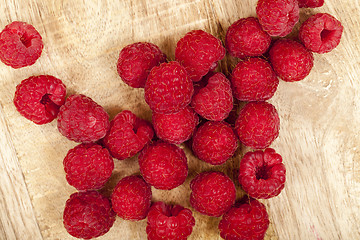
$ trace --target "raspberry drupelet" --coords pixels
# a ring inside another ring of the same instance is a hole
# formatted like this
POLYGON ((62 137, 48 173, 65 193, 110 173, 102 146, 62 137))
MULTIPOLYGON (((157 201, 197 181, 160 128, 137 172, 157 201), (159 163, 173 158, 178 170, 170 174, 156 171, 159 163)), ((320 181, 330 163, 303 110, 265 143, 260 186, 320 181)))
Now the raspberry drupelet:
POLYGON ((17 110, 21 115, 39 125, 48 123, 52 121, 57 117, 60 107, 64 104, 66 95, 66 88, 62 81, 50 75, 39 75, 30 77, 24 80, 18 85, 17 85, 13 102, 17 110))
POLYGON ((175 55, 176 61, 180 62, 185 68, 191 80, 195 82, 200 81, 202 77, 206 75, 209 71, 213 71, 217 66, 219 61, 225 57, 226 51, 221 42, 221 41, 209 33, 202 30, 194 30, 189 32, 183 37, 177 43, 175 51, 175 55))
POLYGON ((3 63, 16 69, 28 66, 33 65, 36 61, 41 55, 44 46, 43 43, 42 38, 38 31, 31 25, 25 22, 15 21, 5 27, 0 34, 0 59, 3 63))
POLYGON ((282 162, 282 158, 280 154, 276 153, 274 149, 268 148, 263 151, 260 150, 246 153, 240 162, 239 179, 240 184, 245 192, 251 197, 259 199, 266 199, 274 197, 280 194, 283 189, 285 185, 286 175, 286 171, 285 166, 282 162))
POLYGON ((118 160, 123 160, 132 157, 144 148, 150 142, 154 135, 154 132, 151 123, 147 121, 136 116, 135 114, 128 110, 124 110, 116 115, 114 119, 110 123, 110 128, 106 135, 102 141, 105 147, 109 150, 111 155, 118 160))
POLYGON ((166 55, 161 51, 159 47, 154 44, 146 42, 136 42, 138 43, 133 43, 124 47, 120 52, 117 64, 117 70, 119 75, 126 84, 132 87, 137 88, 141 88, 145 87, 145 83, 148 75, 151 69, 161 63, 166 61, 166 55))
POLYGON ((195 224, 195 220, 190 209, 183 207, 179 205, 168 205, 163 202, 155 202, 151 207, 147 219, 147 224, 146 231, 148 236, 148 240, 186 240, 191 234, 193 228, 195 224))
POLYGON ((68 233, 74 237, 78 238, 87 239, 95 238, 103 235, 108 232, 113 225, 116 216, 114 212, 111 207, 111 203, 109 199, 105 197, 96 191, 88 191, 86 192, 79 192, 72 194, 66 202, 65 208, 63 214, 63 222, 64 226, 68 233))
POLYGON ((150 185, 148 185, 140 175, 134 175, 122 178, 117 184, 114 189, 111 196, 112 207, 116 214, 123 219, 128 220, 134 221, 138 221, 146 218, 151 204, 151 200, 152 194, 150 185))

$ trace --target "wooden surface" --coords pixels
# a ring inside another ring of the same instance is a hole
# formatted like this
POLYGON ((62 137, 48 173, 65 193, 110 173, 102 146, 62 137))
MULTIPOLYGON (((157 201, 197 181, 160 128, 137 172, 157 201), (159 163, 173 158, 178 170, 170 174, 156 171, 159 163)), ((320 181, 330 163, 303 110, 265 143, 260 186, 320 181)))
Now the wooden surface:
MULTIPOLYGON (((119 52, 125 45, 139 41, 147 41, 155 43, 168 55, 169 59, 173 59, 176 42, 187 32, 194 29, 203 29, 222 39, 231 23, 242 17, 255 16, 256 0, 197 0, 193 1, 173 0, 72 1, 62 0, 34 1, 22 0, 0 0, 0 28, 15 20, 25 21, 33 24, 43 37, 45 47, 41 57, 33 66, 15 70, 0 63, 0 239, 72 239, 62 226, 62 214, 65 202, 75 190, 66 183, 62 161, 68 150, 76 145, 61 136, 56 127, 56 121, 43 126, 37 126, 17 113, 12 101, 16 85, 31 75, 50 74, 62 79, 68 89, 68 94, 77 93, 85 94, 103 106, 113 118, 120 110, 129 109, 139 116, 151 120, 151 113, 143 98, 143 89, 131 89, 121 81, 116 72, 116 63, 119 52)), ((271 145, 282 155, 287 168, 287 181, 285 189, 278 197, 261 202, 266 203, 271 223, 265 239, 360 239, 359 227, 360 223, 360 89, 360 45, 359 18, 360 6, 358 0, 326 0, 322 8, 301 11, 301 22, 311 14, 319 12, 327 12, 339 19, 345 27, 340 46, 330 53, 322 55, 315 54, 314 68, 308 77, 301 82, 287 83, 281 81, 277 92, 271 100, 278 110, 281 121, 280 137, 271 145)), ((195 174, 203 170, 214 169, 223 171, 233 178, 241 157, 248 149, 241 146, 235 156, 225 166, 213 167, 199 162, 184 145, 189 161, 189 176, 184 185, 170 191, 153 190, 153 200, 189 206, 189 182, 195 174)), ((146 239, 146 220, 134 223, 117 218, 113 228, 100 239, 146 239)), ((195 212, 196 224, 191 239, 220 239, 217 228, 219 219, 202 216, 195 212)), ((136 157, 123 161, 115 161, 114 173, 104 192, 108 194, 119 179, 130 174, 139 173, 136 157)), ((219 65, 226 72, 233 67, 233 62, 228 58, 219 65)), ((238 197, 244 194, 237 183, 238 197)))

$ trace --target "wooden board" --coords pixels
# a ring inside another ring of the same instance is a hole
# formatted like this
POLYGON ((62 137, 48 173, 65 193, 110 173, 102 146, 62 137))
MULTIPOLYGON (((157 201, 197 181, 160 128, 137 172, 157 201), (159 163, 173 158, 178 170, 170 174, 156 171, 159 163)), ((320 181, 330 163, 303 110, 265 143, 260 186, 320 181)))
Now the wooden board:
MULTIPOLYGON (((18 114, 12 102, 16 85, 31 75, 50 74, 62 79, 68 89, 68 94, 77 93, 85 94, 103 106, 113 118, 120 110, 129 109, 142 118, 151 120, 151 113, 143 98, 143 89, 131 89, 121 81, 116 72, 116 63, 119 52, 125 45, 139 41, 148 41, 157 44, 173 61, 176 42, 187 32, 194 29, 204 29, 223 40, 227 29, 231 23, 242 17, 255 16, 256 0, 196 0, 192 1, 176 0, 69 1, 0 0, 0 28, 15 20, 25 21, 33 24, 43 37, 45 46, 42 56, 33 66, 15 70, 0 63, 0 239, 72 239, 62 226, 62 214, 66 199, 76 190, 66 183, 62 161, 68 150, 77 144, 66 139, 57 131, 56 122, 39 127, 18 114)), ((283 156, 287 169, 287 184, 283 192, 276 198, 262 201, 267 206, 271 223, 265 239, 359 239, 360 211, 360 102, 359 80, 360 66, 359 1, 326 0, 322 8, 301 10, 301 23, 310 15, 319 12, 327 12, 339 19, 345 27, 341 43, 333 52, 321 55, 315 54, 315 67, 305 80, 293 83, 280 82, 278 90, 271 100, 278 110, 281 121, 280 137, 271 145, 283 156)), ((183 146, 189 158, 189 176, 184 185, 170 191, 153 190, 153 200, 189 206, 189 182, 197 172, 212 169, 224 171, 235 180, 233 172, 238 166, 241 156, 250 149, 241 146, 236 154, 225 166, 213 167, 200 162, 183 146)), ((117 218, 113 228, 100 239, 145 239, 146 220, 134 223, 117 218)), ((217 228, 218 218, 205 217, 195 212, 196 224, 191 239, 220 239, 217 228)), ((115 161, 115 170, 107 189, 111 189, 120 178, 139 172, 136 157, 123 161, 115 161)), ((234 63, 227 58, 219 65, 224 71, 232 68, 234 63)), ((236 181, 239 197, 244 194, 236 181)))

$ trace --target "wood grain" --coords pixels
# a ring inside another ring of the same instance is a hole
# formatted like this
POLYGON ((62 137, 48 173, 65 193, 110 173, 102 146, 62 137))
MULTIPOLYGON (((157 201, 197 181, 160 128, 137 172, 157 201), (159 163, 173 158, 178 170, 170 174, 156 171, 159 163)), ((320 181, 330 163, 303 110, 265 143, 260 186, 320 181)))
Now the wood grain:
MULTIPOLYGON (((139 41, 148 41, 157 44, 173 61, 176 42, 187 32, 194 29, 203 29, 223 40, 227 29, 231 23, 242 17, 255 16, 256 0, 172 0, 75 1, 63 0, 36 1, 14 0, 0 0, 0 30, 12 21, 18 20, 32 23, 43 37, 45 47, 41 57, 33 66, 15 70, 0 63, 0 151, 1 155, 0 176, 0 239, 72 239, 62 226, 62 213, 66 200, 76 190, 67 184, 63 170, 62 161, 68 150, 77 144, 65 139, 57 130, 55 122, 40 127, 21 117, 13 105, 12 100, 16 85, 22 80, 32 75, 50 74, 62 79, 68 89, 68 94, 79 93, 87 95, 104 107, 112 117, 124 109, 129 109, 142 118, 151 120, 151 113, 143 98, 143 89, 131 89, 121 81, 116 72, 116 63, 119 52, 125 45, 139 41)), ((360 102, 359 80, 360 66, 360 33, 357 29, 360 24, 360 1, 327 0, 322 8, 314 9, 301 9, 301 22, 316 12, 327 12, 339 19, 345 27, 341 43, 332 53, 320 55, 315 53, 315 67, 307 78, 300 82, 288 83, 281 81, 277 92, 270 102, 278 109, 281 122, 280 136, 271 146, 283 156, 287 171, 287 183, 283 192, 276 198, 262 201, 267 206, 271 223, 265 239, 360 239, 360 148, 360 102)), ((223 166, 212 167, 197 160, 186 146, 182 145, 189 159, 189 176, 184 185, 170 191, 153 190, 153 201, 164 201, 189 207, 189 182, 198 172, 213 169, 225 172, 235 181, 239 198, 244 194, 237 182, 235 173, 241 158, 249 149, 241 146, 234 157, 223 166)), ((100 239, 145 239, 146 220, 134 223, 117 218, 113 228, 100 239)), ((196 225, 190 239, 220 239, 217 228, 219 219, 203 216, 194 211, 196 225)), ((107 196, 120 178, 139 172, 137 157, 123 161, 116 161, 113 176, 103 191, 107 196)), ((227 56, 220 64, 219 70, 229 73, 237 61, 227 56)), ((296 36, 299 23, 291 36, 296 36)))

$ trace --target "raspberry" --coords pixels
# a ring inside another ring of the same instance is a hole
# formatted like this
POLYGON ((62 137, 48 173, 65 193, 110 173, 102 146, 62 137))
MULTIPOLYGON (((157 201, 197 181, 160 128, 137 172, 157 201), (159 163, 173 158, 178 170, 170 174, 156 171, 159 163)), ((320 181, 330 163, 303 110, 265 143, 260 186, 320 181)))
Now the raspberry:
POLYGON ((299 20, 299 6, 297 0, 259 0, 257 4, 256 11, 259 19, 259 23, 260 23, 264 31, 265 31, 271 36, 278 36, 283 37, 289 34, 292 30, 294 26, 299 20))
POLYGON ((238 100, 243 101, 262 101, 270 99, 275 93, 279 83, 279 79, 277 77, 270 64, 266 60, 259 58, 249 58, 249 59, 239 62, 235 67, 232 72, 231 81, 234 95, 238 100))
POLYGON ((278 137, 280 125, 280 122, 278 114, 275 108, 272 104, 264 102, 250 102, 245 105, 240 111, 239 115, 235 123, 235 129, 241 142, 246 146, 250 147, 254 149, 262 149, 266 148, 278 137))
POLYGON ((140 175, 136 175, 132 176, 128 176, 121 179, 117 184, 111 196, 111 200, 113 209, 118 216, 126 220, 138 221, 146 218, 148 212, 151 204, 151 199, 152 195, 151 188, 144 180, 140 175))
POLYGON ((114 163, 107 149, 97 144, 91 143, 77 145, 77 146, 69 150, 66 156, 63 161, 64 168, 66 175, 67 182, 78 190, 93 190, 102 188, 109 179, 111 175, 114 168, 114 163))
POLYGON ((162 53, 159 47, 154 44, 146 42, 138 42, 125 46, 120 52, 117 64, 117 70, 119 75, 126 84, 132 87, 137 88, 144 88, 147 77, 150 71, 153 67, 158 65, 166 60, 166 55, 162 53))
POLYGON ((204 161, 213 165, 220 165, 226 162, 229 158, 233 156, 237 148, 238 144, 237 138, 233 130, 230 125, 224 122, 215 122, 209 121, 204 124, 197 129, 194 134, 192 144, 192 149, 194 153, 199 159, 204 161))
POLYGON ((323 6, 324 2, 324 0, 298 0, 299 6, 301 8, 315 8, 323 6))
POLYGON ((334 17, 329 14, 325 13, 317 13, 306 20, 301 26, 299 32, 299 38, 306 48, 312 51, 320 54, 329 52, 336 48, 340 42, 343 30, 343 27, 340 21, 339 21, 334 17))
POLYGON ((215 73, 206 78, 207 82, 206 86, 198 90, 194 95, 192 100, 191 105, 198 114, 203 117, 209 120, 216 121, 220 121, 225 119, 229 114, 232 109, 233 105, 233 99, 230 81, 226 78, 224 74, 220 73, 215 73))
POLYGON ((152 111, 159 113, 173 113, 177 112, 186 107, 190 103, 194 90, 192 81, 189 78, 186 72, 185 68, 178 63, 173 61, 168 63, 163 63, 159 66, 155 67, 151 70, 146 82, 145 87, 145 100, 149 106, 152 111))
POLYGON ((186 240, 188 236, 192 233, 192 229, 195 224, 195 220, 190 209, 185 208, 179 205, 168 205, 162 202, 155 202, 151 207, 148 214, 146 231, 148 236, 148 240, 186 240))
POLYGON ((247 18, 242 18, 235 22, 228 28, 225 39, 225 45, 228 53, 234 57, 241 58, 255 56, 259 56, 265 53, 269 47, 271 42, 271 38, 269 34, 262 29, 257 18, 253 17, 249 17, 247 18))
POLYGON ((89 191, 87 192, 80 192, 72 194, 66 203, 63 215, 63 223, 68 233, 73 236, 77 238, 89 239, 101 236, 108 232, 112 226, 115 220, 115 214, 112 209, 110 201, 99 193, 95 191, 89 191))
POLYGON ((175 144, 180 144, 190 139, 199 121, 199 118, 192 108, 188 106, 176 113, 169 114, 153 113, 152 120, 156 134, 159 138, 165 141, 175 144))
POLYGON ((223 216, 219 223, 220 236, 226 240, 260 240, 264 239, 265 234, 269 226, 269 221, 268 214, 264 205, 255 199, 245 197, 237 203, 226 213, 223 216))
POLYGON ((37 124, 45 124, 50 122, 57 117, 59 110, 60 106, 64 104, 66 95, 66 88, 62 81, 52 76, 48 75, 41 75, 39 76, 33 76, 26 79, 21 82, 16 88, 14 99, 14 104, 17 110, 21 115, 37 124))
POLYGON ((62 134, 69 139, 76 142, 84 142, 82 143, 94 142, 104 137, 109 128, 109 116, 104 109, 90 98, 84 95, 80 94, 74 94, 67 98, 65 104, 61 106, 58 116, 57 124, 60 132, 62 134))
POLYGON ((147 183, 153 186, 158 189, 169 190, 174 188, 183 184, 187 176, 188 172, 187 158, 183 150, 175 145, 166 142, 158 141, 144 148, 140 153, 138 158, 139 160, 140 171, 143 177, 147 183))
POLYGON ((3 63, 16 69, 28 66, 33 65, 40 56, 42 52, 43 47, 43 43, 42 38, 38 31, 30 24, 24 22, 14 21, 6 26, 0 34, 0 59, 3 63))
POLYGON ((286 170, 284 164, 282 163, 282 159, 281 155, 277 154, 274 149, 268 148, 262 151, 249 152, 245 154, 240 163, 239 177, 239 181, 244 191, 247 192, 250 197, 261 199, 266 199, 274 197, 280 194, 285 185, 286 176, 285 178, 286 170))
POLYGON ((211 216, 218 217, 222 215, 229 210, 235 201, 236 195, 236 191, 235 186, 231 179, 222 172, 210 171, 212 172, 203 172, 197 175, 190 183, 190 187, 192 191, 190 197, 190 202, 193 208, 199 212, 206 215, 211 216))
POLYGON ((114 119, 110 123, 110 129, 104 138, 103 143, 110 152, 113 157, 122 160, 133 156, 143 149, 145 145, 149 143, 153 137, 154 133, 152 128, 151 123, 138 117, 129 110, 125 110, 120 113, 116 115, 114 119))
POLYGON ((175 56, 176 60, 182 64, 185 68, 189 75, 191 80, 195 82, 200 81, 202 77, 206 75, 210 71, 215 70, 219 61, 224 58, 226 53, 225 49, 222 45, 221 41, 212 35, 208 33, 201 30, 194 30, 189 32, 182 38, 178 42, 175 51, 175 56))
POLYGON ((308 50, 300 43, 289 39, 278 39, 271 48, 269 52, 269 58, 275 72, 281 79, 288 82, 299 81, 303 79, 308 76, 313 66, 313 60, 314 62, 313 54, 308 50))

